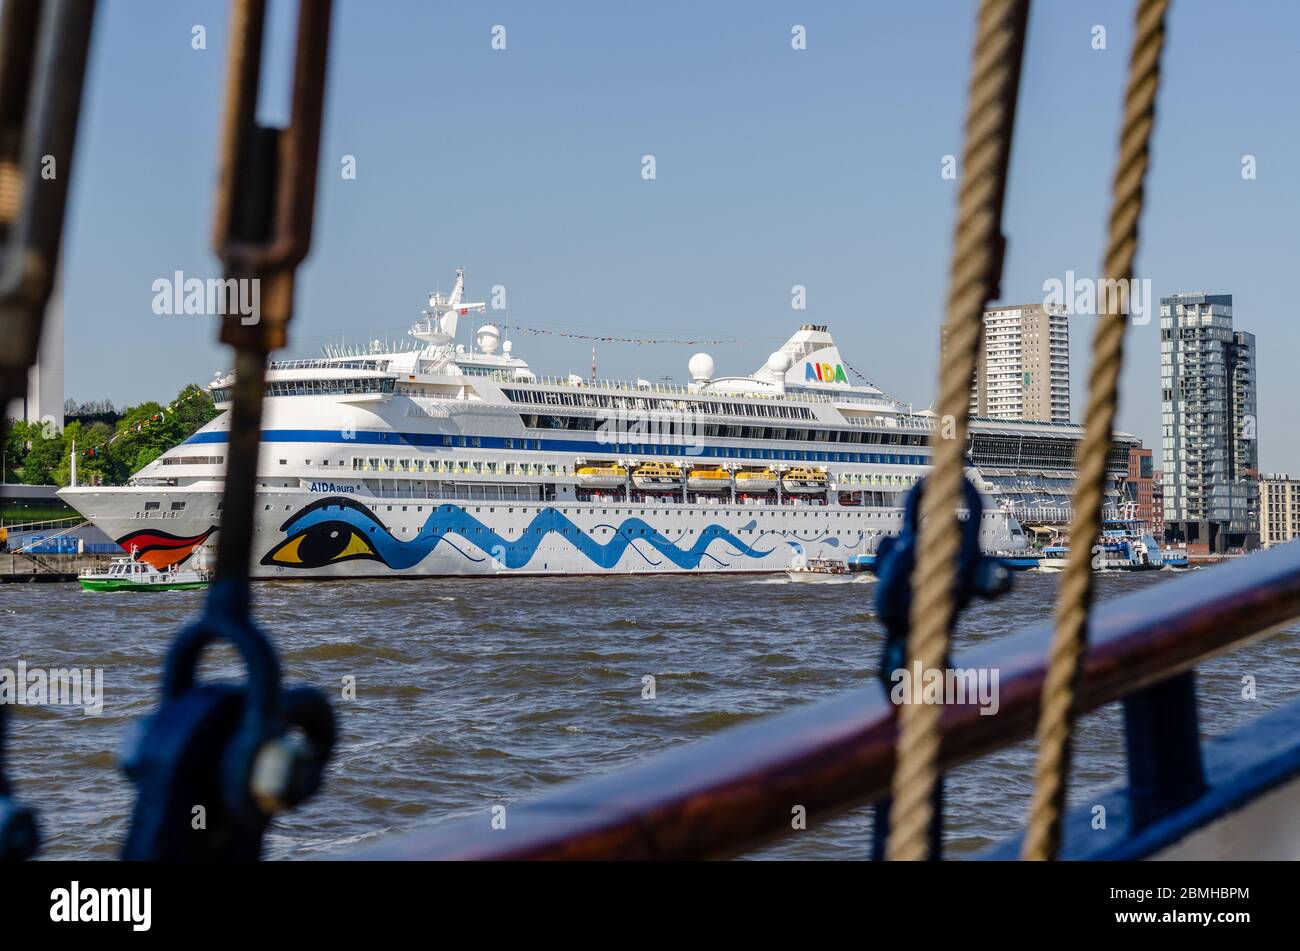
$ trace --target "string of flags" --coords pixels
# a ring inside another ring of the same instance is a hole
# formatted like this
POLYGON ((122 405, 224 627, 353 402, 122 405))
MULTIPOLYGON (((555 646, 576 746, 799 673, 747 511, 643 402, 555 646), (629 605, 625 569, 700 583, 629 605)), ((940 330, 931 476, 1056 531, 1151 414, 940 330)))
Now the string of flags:
POLYGON ((95 458, 102 454, 107 448, 120 437, 129 433, 140 433, 164 421, 165 417, 175 412, 178 405, 187 402, 206 394, 196 390, 182 397, 179 397, 158 413, 154 413, 149 417, 114 433, 111 437, 99 445, 85 449, 81 454, 86 458, 95 458))
POLYGON ((600 334, 586 334, 519 326, 515 325, 512 329, 531 335, 543 335, 590 341, 639 345, 669 344, 678 345, 711 345, 744 344, 737 339, 677 339, 641 337, 634 338, 600 334))
POLYGON ((865 376, 846 360, 841 357, 841 362, 861 381, 870 385, 870 381, 865 376))

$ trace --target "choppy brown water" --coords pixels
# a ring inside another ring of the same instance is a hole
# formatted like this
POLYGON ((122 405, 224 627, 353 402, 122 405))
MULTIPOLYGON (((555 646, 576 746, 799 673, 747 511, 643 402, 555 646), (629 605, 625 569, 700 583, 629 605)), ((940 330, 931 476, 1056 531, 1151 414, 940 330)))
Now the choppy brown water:
MULTIPOLYGON (((257 585, 256 615, 280 648, 288 682, 310 682, 338 695, 344 677, 357 678, 357 699, 336 702, 341 736, 323 793, 273 826, 267 857, 310 857, 528 797, 557 782, 617 768, 670 747, 704 738, 736 723, 862 684, 875 676, 882 634, 873 609, 874 583, 789 584, 783 577, 742 578, 682 577, 448 580, 257 585), (656 699, 642 700, 642 676, 657 680, 656 699)), ((171 637, 201 606, 202 593, 94 594, 72 585, 0 585, 0 667, 103 667, 105 695, 102 716, 64 707, 12 707, 6 762, 24 800, 40 809, 47 858, 112 858, 120 847, 132 790, 115 766, 120 737, 127 722, 152 710, 161 660, 171 637)), ((1291 631, 1200 668, 1201 723, 1208 736, 1221 733, 1300 694, 1300 646, 1291 631), (1241 678, 1250 673, 1258 682, 1258 700, 1242 700, 1241 678)), ((953 772, 947 787, 950 852, 968 853, 1013 833, 1024 819, 1032 775, 1032 748, 1023 743, 953 772)), ((998 602, 976 604, 963 621, 958 650, 1049 617, 1058 575, 1019 575, 1015 591, 998 602)), ((1076 801, 1123 780, 1123 740, 1118 706, 1087 716, 1076 744, 1076 801)), ((869 854, 869 811, 859 810, 765 848, 760 857, 863 858, 869 854)), ((1100 576, 1102 598, 1170 580, 1166 573, 1100 576)), ((214 678, 239 673, 231 655, 216 652, 204 671, 214 678)))

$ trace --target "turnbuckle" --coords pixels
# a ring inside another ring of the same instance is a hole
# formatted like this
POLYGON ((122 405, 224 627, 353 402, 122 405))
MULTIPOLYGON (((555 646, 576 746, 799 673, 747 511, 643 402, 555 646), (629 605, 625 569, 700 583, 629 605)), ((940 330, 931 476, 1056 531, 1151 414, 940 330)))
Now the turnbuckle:
POLYGON ((236 365, 215 583, 209 588, 203 615, 177 637, 166 663, 160 707, 128 740, 122 764, 139 789, 124 859, 195 858, 254 859, 260 855, 262 836, 273 812, 294 806, 316 790, 334 742, 334 717, 326 697, 309 687, 282 689, 276 651, 250 618, 248 581, 267 356, 285 343, 292 311, 295 270, 310 248, 331 10, 331 0, 299 0, 291 124, 284 130, 258 126, 256 118, 266 0, 235 0, 213 241, 228 280, 258 281, 260 312, 224 318, 220 340, 236 349, 236 365), (195 669, 203 648, 220 640, 235 646, 248 670, 246 685, 195 683, 195 669))

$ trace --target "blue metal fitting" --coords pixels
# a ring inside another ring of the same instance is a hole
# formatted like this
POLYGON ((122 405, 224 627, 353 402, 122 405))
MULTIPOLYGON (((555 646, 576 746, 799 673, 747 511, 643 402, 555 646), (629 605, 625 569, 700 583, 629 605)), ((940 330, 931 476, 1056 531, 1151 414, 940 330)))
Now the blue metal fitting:
MULTIPOLYGON (((921 503, 926 480, 922 479, 909 493, 905 506, 903 529, 899 535, 884 538, 878 547, 875 570, 880 580, 876 594, 876 610, 886 631, 879 676, 886 693, 890 691, 892 673, 907 666, 907 651, 913 595, 912 578, 917 558, 921 503)), ((957 569, 954 582, 952 623, 954 628, 959 612, 967 606, 974 595, 991 598, 999 596, 1011 589, 1012 574, 1000 559, 982 554, 979 540, 984 505, 974 485, 963 477, 963 499, 968 515, 962 523, 957 569)), ((889 831, 889 815, 892 799, 884 799, 874 807, 872 859, 882 860, 889 831)), ((930 837, 929 857, 936 861, 941 857, 942 783, 936 783, 930 837)), ((944 666, 952 666, 946 656, 944 666)))
POLYGON ((218 579, 210 589, 204 615, 178 635, 166 659, 158 710, 133 728, 124 744, 121 765, 138 790, 122 858, 129 860, 250 860, 260 857, 263 833, 274 811, 291 808, 317 791, 335 739, 334 715, 326 697, 311 687, 281 688, 278 657, 266 636, 250 622, 247 610, 247 582, 218 579), (195 676, 202 650, 220 640, 238 650, 248 672, 245 684, 198 683, 195 676))
POLYGON ((0 704, 0 861, 19 861, 29 858, 38 851, 40 841, 35 815, 32 810, 18 802, 12 795, 12 790, 4 773, 5 705, 0 704))

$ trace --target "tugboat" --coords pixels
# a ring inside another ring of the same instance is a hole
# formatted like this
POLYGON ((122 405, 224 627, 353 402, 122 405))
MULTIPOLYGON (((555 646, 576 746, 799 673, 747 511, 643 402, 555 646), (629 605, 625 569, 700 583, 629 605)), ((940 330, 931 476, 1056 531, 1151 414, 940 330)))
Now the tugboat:
POLYGON ((89 570, 78 574, 78 581, 83 588, 90 591, 134 591, 197 590, 206 588, 212 579, 207 570, 170 568, 166 570, 160 570, 145 562, 136 561, 133 557, 114 558, 108 567, 89 570))

